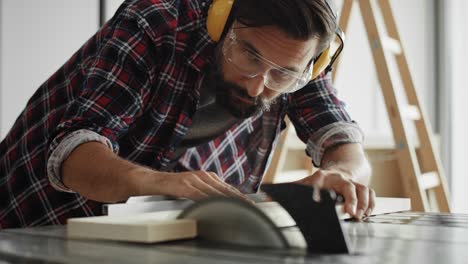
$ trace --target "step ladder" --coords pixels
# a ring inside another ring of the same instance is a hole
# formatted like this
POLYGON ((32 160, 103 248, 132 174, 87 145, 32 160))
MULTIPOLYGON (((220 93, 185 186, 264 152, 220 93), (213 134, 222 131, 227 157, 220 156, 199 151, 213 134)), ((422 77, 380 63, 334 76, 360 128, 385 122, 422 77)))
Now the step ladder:
MULTIPOLYGON (((339 23, 342 30, 346 32, 353 5, 357 2, 363 19, 372 53, 375 66, 393 133, 395 144, 395 153, 398 163, 403 190, 406 196, 411 198, 412 210, 427 212, 450 212, 450 207, 446 179, 439 158, 434 149, 433 137, 428 120, 421 106, 409 69, 404 51, 391 8, 389 0, 343 0, 339 23), (398 99, 396 88, 389 70, 389 56, 394 56, 402 82, 407 102, 403 103, 398 99), (410 122, 414 122, 419 144, 415 144, 413 136, 409 136, 410 122), (379 30, 377 18, 381 14, 386 31, 379 30)), ((279 147, 273 156, 272 165, 267 172, 265 182, 273 181, 274 176, 279 172, 286 157, 288 139, 291 135, 290 131, 291 123, 278 141, 279 147)), ((339 64, 339 59, 335 64, 332 79, 336 75, 339 64)))

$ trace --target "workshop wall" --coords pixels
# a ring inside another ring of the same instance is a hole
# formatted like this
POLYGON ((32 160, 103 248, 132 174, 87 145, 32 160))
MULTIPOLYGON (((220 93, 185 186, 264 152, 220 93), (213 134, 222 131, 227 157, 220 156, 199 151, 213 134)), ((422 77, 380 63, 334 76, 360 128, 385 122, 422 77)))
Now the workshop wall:
POLYGON ((67 1, 59 0, 1 0, 0 27, 0 78, 0 138, 4 137, 35 90, 69 58, 98 28, 98 0, 67 1))
MULTIPOLYGON (((60 0, 0 0, 0 131, 0 140, 5 136, 35 90, 51 75, 86 41, 99 29, 99 0, 66 1, 60 0)), ((105 5, 106 9, 104 13, 107 18, 111 17, 123 0, 108 0, 105 5)))

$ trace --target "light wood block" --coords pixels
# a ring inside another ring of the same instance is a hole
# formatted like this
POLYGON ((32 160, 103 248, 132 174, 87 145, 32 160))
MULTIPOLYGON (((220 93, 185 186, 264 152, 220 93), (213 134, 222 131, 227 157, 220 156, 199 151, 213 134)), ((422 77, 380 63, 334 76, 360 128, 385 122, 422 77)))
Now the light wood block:
POLYGON ((140 214, 132 216, 118 217, 101 216, 95 217, 69 219, 67 225, 67 236, 74 238, 100 239, 111 240, 150 243, 193 238, 197 236, 197 226, 195 220, 185 219, 174 219, 181 211, 170 211, 168 212, 160 212, 140 214))

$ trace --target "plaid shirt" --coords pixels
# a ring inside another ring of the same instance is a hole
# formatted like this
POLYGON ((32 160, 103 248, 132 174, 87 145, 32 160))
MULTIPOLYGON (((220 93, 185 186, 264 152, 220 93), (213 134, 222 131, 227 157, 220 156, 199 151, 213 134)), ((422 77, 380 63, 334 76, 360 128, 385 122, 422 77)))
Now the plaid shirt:
MULTIPOLYGON (((131 0, 124 3, 113 18, 36 91, 10 131, 0 145, 0 228, 21 227, 54 224, 64 224, 69 217, 89 216, 101 213, 101 203, 89 200, 67 189, 61 182, 60 164, 77 145, 88 141, 100 141, 123 158, 159 170, 164 170, 171 162, 174 152, 191 125, 193 115, 196 111, 205 69, 212 62, 216 43, 210 40, 205 27, 207 10, 210 4, 209 0, 182 0, 178 1, 156 0, 131 0)), ((328 76, 323 75, 295 94, 282 95, 271 111, 240 121, 222 135, 204 144, 187 150, 178 163, 177 170, 204 170, 216 172, 221 178, 244 192, 256 192, 279 134, 284 124, 283 119, 287 114, 295 126, 300 138, 307 143, 307 150, 317 165, 326 147, 343 142, 358 142, 363 139, 359 129, 351 120, 336 97, 328 76)))

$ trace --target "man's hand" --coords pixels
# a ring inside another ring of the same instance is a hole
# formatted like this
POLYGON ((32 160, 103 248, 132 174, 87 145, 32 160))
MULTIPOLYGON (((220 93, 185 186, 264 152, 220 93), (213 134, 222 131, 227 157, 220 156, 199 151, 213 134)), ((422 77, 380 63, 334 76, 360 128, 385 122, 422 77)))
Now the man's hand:
POLYGON ((360 219, 364 216, 370 216, 375 206, 375 191, 364 185, 354 181, 348 176, 344 175, 342 172, 330 170, 319 170, 311 176, 305 178, 297 182, 298 183, 321 188, 333 190, 343 196, 345 200, 345 212, 358 219, 360 219))
POLYGON ((223 182, 215 173, 203 171, 190 171, 192 172, 172 173, 160 173, 156 180, 155 187, 159 190, 155 191, 168 195, 178 197, 182 197, 194 200, 198 200, 212 196, 225 196, 241 198, 241 199, 248 200, 240 191, 228 184, 223 182))
POLYGON ((298 182, 300 183, 332 190, 344 196, 345 200, 345 211, 355 218, 360 219, 364 216, 370 215, 375 206, 375 192, 367 186, 370 180, 371 172, 371 168, 360 143, 347 143, 328 149, 324 154, 321 164, 321 168, 311 176, 310 176, 298 182))
POLYGON ((225 196, 236 197, 250 201, 237 189, 222 181, 215 173, 200 171, 176 173, 160 172, 125 160, 116 155, 103 144, 96 142, 88 142, 77 147, 65 161, 62 165, 63 182, 70 189, 89 199, 102 202, 119 202, 127 200, 131 196, 158 195, 164 195, 187 198, 196 200, 211 196, 225 196))

